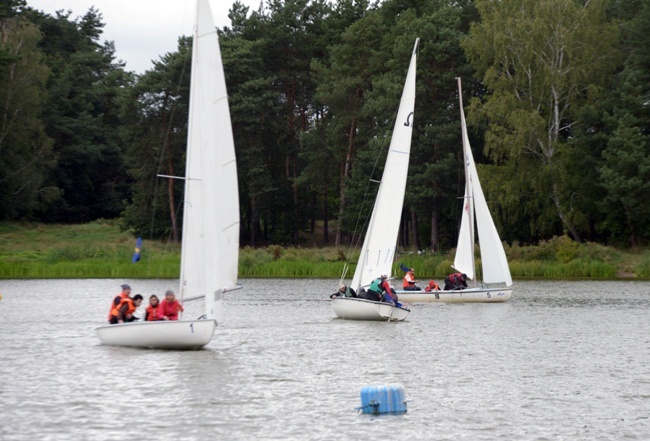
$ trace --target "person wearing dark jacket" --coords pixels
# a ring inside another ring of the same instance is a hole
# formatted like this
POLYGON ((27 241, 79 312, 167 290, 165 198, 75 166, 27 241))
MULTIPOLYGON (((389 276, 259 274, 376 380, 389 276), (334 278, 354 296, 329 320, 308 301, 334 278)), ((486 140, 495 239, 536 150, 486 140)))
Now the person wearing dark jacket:
POLYGON ((339 290, 331 295, 329 297, 333 299, 337 297, 357 297, 357 294, 353 288, 349 287, 344 284, 340 284, 339 286, 339 290))
POLYGON ((119 304, 111 311, 111 318, 109 323, 114 324, 119 324, 127 322, 131 322, 140 319, 132 315, 141 304, 143 299, 142 295, 137 294, 132 298, 128 297, 121 300, 119 304))
POLYGON ((466 282, 467 278, 467 274, 456 273, 452 273, 444 279, 445 283, 444 290, 459 290, 466 289, 468 286, 466 282))

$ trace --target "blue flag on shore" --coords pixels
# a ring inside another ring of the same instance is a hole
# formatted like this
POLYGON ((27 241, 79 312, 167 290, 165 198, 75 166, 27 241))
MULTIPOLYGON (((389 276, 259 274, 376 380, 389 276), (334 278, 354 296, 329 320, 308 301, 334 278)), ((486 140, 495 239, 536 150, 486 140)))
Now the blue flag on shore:
POLYGON ((138 237, 136 241, 136 245, 133 256, 132 257, 132 263, 137 263, 140 259, 140 255, 142 244, 142 238, 138 237))

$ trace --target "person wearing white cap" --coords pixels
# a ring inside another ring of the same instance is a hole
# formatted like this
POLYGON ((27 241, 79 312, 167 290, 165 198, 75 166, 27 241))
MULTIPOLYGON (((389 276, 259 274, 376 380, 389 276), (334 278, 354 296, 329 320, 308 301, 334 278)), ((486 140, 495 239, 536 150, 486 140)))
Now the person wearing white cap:
POLYGON ((339 296, 348 297, 357 297, 357 294, 353 288, 349 287, 342 283, 339 286, 339 290, 330 296, 330 298, 334 299, 336 297, 341 297, 339 296))
POLYGON ((129 297, 131 292, 131 288, 130 285, 126 284, 121 284, 122 292, 116 296, 114 298, 111 304, 111 306, 109 310, 108 319, 109 323, 111 321, 112 313, 113 309, 119 305, 122 300, 129 297))
POLYGON ((366 297, 369 300, 379 301, 386 300, 392 300, 392 289, 388 282, 388 276, 385 274, 383 274, 378 278, 372 281, 370 285, 367 292, 366 297))

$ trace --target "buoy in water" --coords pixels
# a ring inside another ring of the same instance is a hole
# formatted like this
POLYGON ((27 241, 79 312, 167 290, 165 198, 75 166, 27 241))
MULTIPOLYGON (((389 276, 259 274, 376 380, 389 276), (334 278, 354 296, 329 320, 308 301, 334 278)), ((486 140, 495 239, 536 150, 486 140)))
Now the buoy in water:
POLYGON ((407 412, 404 388, 401 384, 390 384, 386 385, 380 385, 364 386, 361 390, 361 406, 356 410, 360 410, 365 414, 401 413, 407 412))

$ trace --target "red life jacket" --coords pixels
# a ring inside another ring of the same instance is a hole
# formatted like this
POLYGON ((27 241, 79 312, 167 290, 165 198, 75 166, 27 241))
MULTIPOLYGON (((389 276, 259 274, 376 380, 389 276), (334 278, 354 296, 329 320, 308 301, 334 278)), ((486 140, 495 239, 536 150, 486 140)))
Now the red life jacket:
POLYGON ((162 320, 163 318, 163 313, 161 303, 158 303, 158 305, 154 307, 152 305, 148 305, 146 308, 146 321, 153 321, 162 320))
POLYGON ((170 303, 165 299, 160 302, 162 314, 162 316, 167 316, 169 320, 178 320, 178 315, 179 311, 183 311, 184 310, 181 304, 176 299, 170 303))
POLYGON ((451 282, 457 285, 462 285, 463 281, 462 274, 460 273, 452 273, 454 274, 450 274, 449 279, 451 282))

